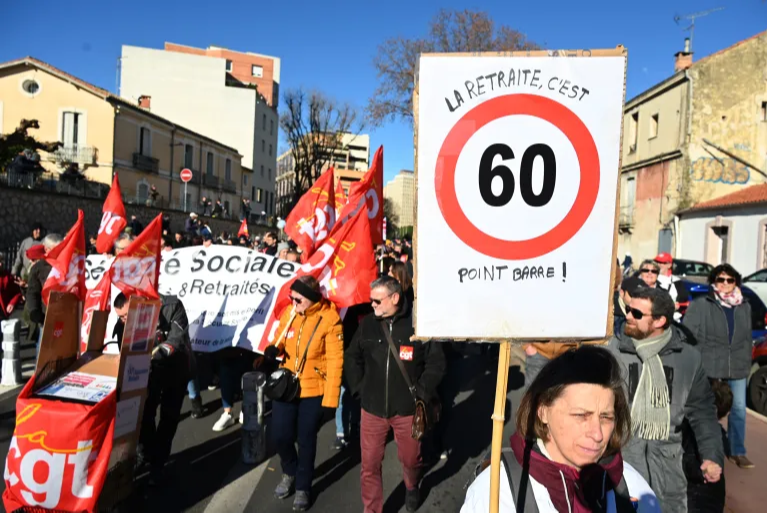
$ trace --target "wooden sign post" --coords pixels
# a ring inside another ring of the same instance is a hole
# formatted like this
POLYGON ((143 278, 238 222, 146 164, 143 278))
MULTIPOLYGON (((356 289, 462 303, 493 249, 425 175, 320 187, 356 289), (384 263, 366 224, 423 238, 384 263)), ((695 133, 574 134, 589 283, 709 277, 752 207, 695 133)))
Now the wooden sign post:
POLYGON ((492 417, 493 425, 491 448, 491 475, 490 498, 490 513, 499 513, 501 457, 507 393, 511 342, 505 341, 500 344, 498 364, 495 403, 492 417))

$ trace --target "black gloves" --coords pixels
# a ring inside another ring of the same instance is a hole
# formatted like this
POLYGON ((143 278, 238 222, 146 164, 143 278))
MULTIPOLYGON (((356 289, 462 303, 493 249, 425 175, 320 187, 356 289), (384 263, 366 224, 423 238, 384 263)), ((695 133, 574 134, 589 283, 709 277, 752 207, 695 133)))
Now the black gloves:
POLYGON ((176 350, 170 344, 164 343, 160 343, 153 352, 152 359, 153 361, 158 363, 163 361, 172 355, 176 350))
POLYGON ((264 356, 266 360, 272 361, 276 360, 279 355, 280 355, 280 351, 278 347, 274 345, 269 345, 264 351, 264 356))

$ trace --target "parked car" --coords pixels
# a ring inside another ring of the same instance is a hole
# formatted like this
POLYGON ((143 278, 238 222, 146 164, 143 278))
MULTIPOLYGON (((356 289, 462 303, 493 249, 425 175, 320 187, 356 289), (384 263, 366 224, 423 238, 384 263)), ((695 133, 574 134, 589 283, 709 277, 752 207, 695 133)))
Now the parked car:
POLYGON ((763 336, 754 341, 754 345, 752 353, 752 367, 749 379, 747 397, 749 407, 762 415, 767 415, 767 336, 763 336))
POLYGON ((672 265, 672 275, 676 276, 684 280, 696 283, 706 283, 711 272, 714 268, 712 265, 705 262, 681 259, 674 259, 672 265))
POLYGON ((752 289, 761 299, 767 305, 767 269, 763 269, 744 278, 743 282, 748 284, 748 287, 752 289))

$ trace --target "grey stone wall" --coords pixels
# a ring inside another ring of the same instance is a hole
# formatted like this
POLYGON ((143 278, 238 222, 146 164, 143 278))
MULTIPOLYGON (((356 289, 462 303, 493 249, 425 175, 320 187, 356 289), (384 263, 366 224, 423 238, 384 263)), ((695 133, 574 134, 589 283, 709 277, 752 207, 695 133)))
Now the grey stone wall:
MULTIPOLYGON (((83 198, 33 190, 0 187, 0 251, 12 246, 32 234, 30 228, 33 222, 41 222, 49 233, 59 233, 63 235, 68 231, 77 219, 77 209, 83 209, 85 217, 86 236, 97 233, 102 217, 103 200, 83 198)), ((160 209, 134 205, 126 205, 127 216, 135 215, 145 226, 161 212, 169 216, 171 232, 182 230, 188 214, 180 211, 160 209)), ((237 232, 241 221, 205 218, 216 235, 222 231, 237 232)), ((251 236, 265 233, 269 229, 264 226, 249 224, 251 236)))

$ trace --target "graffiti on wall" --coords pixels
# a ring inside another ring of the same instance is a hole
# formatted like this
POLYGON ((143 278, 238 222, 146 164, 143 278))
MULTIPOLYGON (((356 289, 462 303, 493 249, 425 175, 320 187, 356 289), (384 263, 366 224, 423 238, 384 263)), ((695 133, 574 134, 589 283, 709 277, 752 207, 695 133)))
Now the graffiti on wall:
POLYGON ((691 168, 690 173, 693 180, 715 183, 732 184, 745 184, 749 182, 750 176, 750 171, 747 166, 731 158, 726 158, 719 160, 709 157, 701 157, 694 161, 691 168))

